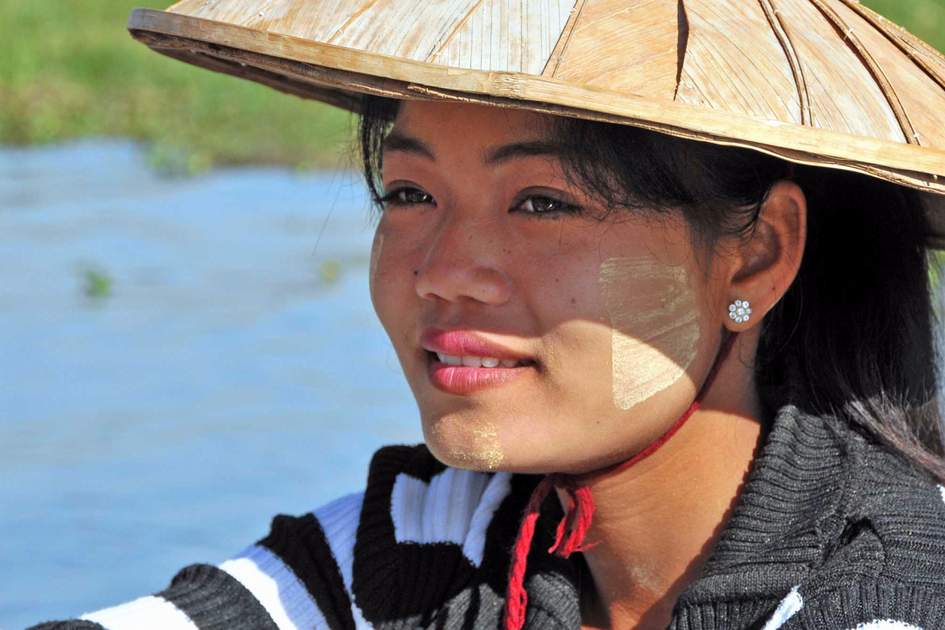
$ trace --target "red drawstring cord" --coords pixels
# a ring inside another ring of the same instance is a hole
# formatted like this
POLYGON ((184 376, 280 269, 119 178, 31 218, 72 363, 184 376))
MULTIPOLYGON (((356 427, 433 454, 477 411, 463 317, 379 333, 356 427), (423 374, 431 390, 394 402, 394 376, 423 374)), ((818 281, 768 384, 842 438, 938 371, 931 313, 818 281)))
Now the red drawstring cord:
POLYGON ((578 487, 561 475, 551 474, 545 476, 534 490, 525 509, 512 554, 507 592, 505 627, 509 630, 519 630, 524 624, 527 601, 527 593, 523 586, 528 554, 533 538, 542 503, 554 487, 561 487, 568 493, 569 503, 566 514, 559 523, 555 543, 548 551, 567 558, 575 551, 583 551, 582 542, 590 526, 595 505, 589 488, 585 486, 578 487))
MULTIPOLYGON (((565 515, 558 524, 555 541, 548 551, 567 559, 573 552, 585 550, 584 539, 591 524, 595 506, 590 487, 577 485, 573 478, 567 475, 555 473, 546 475, 534 489, 526 506, 512 553, 506 599, 505 630, 520 630, 524 625, 528 599, 524 584, 527 561, 542 503, 554 488, 559 488, 567 494, 568 503, 565 515)), ((593 476, 626 470, 654 453, 674 435, 700 406, 702 398, 714 380, 738 333, 730 333, 721 345, 715 361, 694 401, 666 432, 640 452, 628 460, 597 472, 593 476)))

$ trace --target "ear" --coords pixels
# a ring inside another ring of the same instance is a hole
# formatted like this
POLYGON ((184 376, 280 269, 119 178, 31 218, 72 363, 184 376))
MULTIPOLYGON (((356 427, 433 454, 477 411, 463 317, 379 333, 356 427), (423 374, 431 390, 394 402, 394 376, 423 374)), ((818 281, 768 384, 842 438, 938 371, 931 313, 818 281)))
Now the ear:
POLYGON ((753 327, 776 305, 795 279, 801 263, 806 239, 807 201, 802 189, 793 181, 781 180, 772 186, 760 210, 754 231, 736 246, 730 270, 728 304, 741 300, 750 302, 751 316, 746 322, 736 322, 726 315, 725 322, 729 330, 740 331, 753 327))

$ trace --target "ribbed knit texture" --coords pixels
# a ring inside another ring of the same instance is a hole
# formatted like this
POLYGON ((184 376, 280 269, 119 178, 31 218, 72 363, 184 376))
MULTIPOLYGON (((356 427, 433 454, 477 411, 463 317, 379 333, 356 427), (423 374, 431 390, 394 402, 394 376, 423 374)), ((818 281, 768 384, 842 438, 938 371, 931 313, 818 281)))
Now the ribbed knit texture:
MULTIPOLYGON (((498 628, 502 618, 510 552, 524 505, 539 478, 531 476, 477 473, 447 468, 421 447, 385 447, 374 456, 365 493, 345 497, 302 517, 277 516, 267 537, 218 567, 196 564, 177 574, 170 588, 156 595, 84 616, 84 620, 33 626, 45 630, 139 630, 355 628, 498 628)), ((899 630, 945 628, 945 490, 911 468, 902 459, 833 419, 809 416, 788 405, 776 414, 741 494, 702 573, 679 597, 670 626, 674 630, 748 629, 899 630)), ((546 500, 528 559, 526 629, 577 629, 580 625, 578 554, 567 560, 547 554, 562 512, 557 502, 546 500)))

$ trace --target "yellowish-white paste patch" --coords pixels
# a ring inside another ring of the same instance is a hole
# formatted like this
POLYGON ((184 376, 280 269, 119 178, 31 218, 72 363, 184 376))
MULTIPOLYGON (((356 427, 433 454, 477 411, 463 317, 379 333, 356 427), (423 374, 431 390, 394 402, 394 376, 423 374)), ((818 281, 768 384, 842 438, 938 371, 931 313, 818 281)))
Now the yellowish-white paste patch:
POLYGON ((375 236, 372 248, 369 266, 369 285, 373 288, 377 271, 378 263, 380 259, 383 247, 384 239, 384 235, 378 232, 375 236))
POLYGON ((456 426, 459 421, 444 420, 433 429, 437 439, 446 445, 450 459, 461 467, 476 470, 497 470, 504 457, 495 423, 486 421, 469 425, 456 426), (444 422, 454 426, 443 426, 444 422))
POLYGON ((695 356, 700 334, 695 296, 683 267, 663 264, 652 257, 611 257, 601 264, 599 281, 604 303, 612 328, 613 400, 620 410, 627 410, 672 385, 683 375, 695 356))

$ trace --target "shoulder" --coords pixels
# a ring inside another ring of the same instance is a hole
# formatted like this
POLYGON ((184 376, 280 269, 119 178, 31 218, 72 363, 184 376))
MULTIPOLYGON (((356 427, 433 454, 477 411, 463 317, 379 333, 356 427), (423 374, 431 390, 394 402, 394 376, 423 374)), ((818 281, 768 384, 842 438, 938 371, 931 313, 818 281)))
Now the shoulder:
MULTIPOLYGON (((511 492, 512 476, 505 474, 488 474, 445 467, 423 445, 386 447, 374 454, 365 491, 347 495, 300 516, 276 515, 267 536, 219 565, 197 564, 182 569, 164 591, 118 606, 83 615, 80 620, 35 625, 34 630, 75 630, 140 628, 185 629, 224 627, 233 629, 342 628, 367 627, 369 619, 390 608, 393 597, 411 594, 422 585, 403 583, 405 572, 392 576, 390 566, 413 561, 423 565, 428 549, 444 571, 454 571, 483 564, 487 535, 496 512, 511 492)), ((444 575, 450 583, 470 576, 444 575)))
POLYGON ((945 503, 942 487, 896 452, 880 444, 868 434, 832 416, 812 415, 790 405, 779 410, 729 519, 700 575, 680 598, 681 627, 706 614, 717 614, 720 606, 749 625, 770 630, 896 628, 945 628, 945 503))
POLYGON ((782 600, 765 629, 831 628, 865 630, 896 629, 909 630, 945 627, 945 488, 893 451, 851 431, 841 429, 842 437, 839 442, 845 450, 847 468, 846 481, 834 517, 821 522, 825 535, 820 559, 807 576, 782 600))
POLYGON ((220 564, 193 564, 179 571, 163 591, 122 604, 85 614, 75 620, 42 624, 29 630, 125 630, 149 628, 168 630, 200 630, 204 628, 231 628, 235 630, 277 630, 300 628, 353 628, 355 624, 342 570, 349 558, 364 494, 358 493, 340 498, 319 509, 301 516, 278 516, 273 519, 269 535, 220 564))

